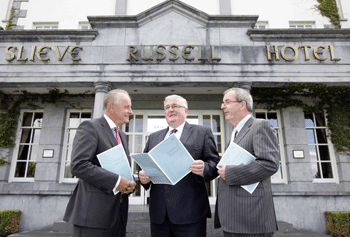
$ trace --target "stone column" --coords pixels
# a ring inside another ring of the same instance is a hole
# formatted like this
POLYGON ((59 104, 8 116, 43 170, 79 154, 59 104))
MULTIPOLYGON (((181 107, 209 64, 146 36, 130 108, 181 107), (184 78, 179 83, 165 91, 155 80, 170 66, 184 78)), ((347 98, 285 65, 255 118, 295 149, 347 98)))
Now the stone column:
POLYGON ((110 86, 108 82, 96 82, 94 83, 95 89, 95 97, 93 114, 93 118, 98 118, 102 116, 104 112, 103 111, 103 100, 105 96, 109 91, 110 90, 110 86))
POLYGON ((116 0, 116 7, 115 14, 118 15, 126 15, 127 7, 127 0, 116 0))
POLYGON ((231 0, 219 0, 220 11, 220 15, 231 15, 231 0))

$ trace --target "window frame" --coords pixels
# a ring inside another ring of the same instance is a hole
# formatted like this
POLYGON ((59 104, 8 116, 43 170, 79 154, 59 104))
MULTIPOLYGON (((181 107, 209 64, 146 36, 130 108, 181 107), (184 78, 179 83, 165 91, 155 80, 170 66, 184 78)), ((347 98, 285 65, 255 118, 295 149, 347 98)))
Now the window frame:
POLYGON ((268 113, 276 113, 277 117, 277 121, 278 127, 274 127, 275 130, 277 130, 278 134, 279 149, 280 155, 280 165, 282 177, 282 179, 272 179, 271 177, 271 183, 274 184, 286 184, 288 183, 287 174, 286 157, 285 155, 283 135, 282 124, 281 115, 279 110, 256 109, 255 109, 253 113, 255 118, 255 113, 265 113, 265 115, 268 113))
POLYGON ((289 28, 294 29, 311 29, 315 28, 315 21, 289 21, 289 28), (300 25, 304 26, 302 28, 297 26, 302 26, 300 25), (309 25, 312 27, 305 27, 309 25))
MULTIPOLYGON (((68 147, 67 141, 68 143, 68 135, 70 130, 74 129, 73 127, 69 127, 70 117, 71 113, 91 113, 91 119, 93 119, 93 110, 91 109, 68 109, 66 114, 66 118, 64 130, 64 140, 62 149, 61 164, 59 178, 59 183, 77 183, 78 179, 78 178, 75 177, 71 178, 66 178, 64 177, 66 164, 66 158, 68 150, 67 145, 68 147)), ((80 121, 79 125, 81 122, 81 115, 80 117, 80 121)), ((72 143, 74 139, 75 138, 73 138, 72 143)), ((77 129, 78 127, 74 128, 77 129)))
POLYGON ((257 21, 254 27, 254 29, 268 29, 269 27, 268 21, 257 21), (264 27, 265 28, 260 28, 260 27, 264 27))
MULTIPOLYGON (((34 182, 35 180, 35 174, 34 177, 15 177, 15 175, 17 164, 18 158, 18 154, 20 147, 20 141, 22 133, 22 129, 24 128, 28 128, 28 126, 22 126, 23 119, 24 113, 42 113, 44 118, 44 110, 42 109, 37 109, 39 110, 33 109, 23 109, 20 111, 20 115, 18 120, 18 124, 16 132, 15 147, 13 153, 11 162, 11 166, 9 176, 9 182, 34 182)), ((37 163, 39 155, 39 151, 37 155, 35 162, 37 163)), ((39 138, 39 142, 37 145, 39 148, 40 144, 40 136, 39 138)), ((31 130, 34 126, 30 126, 31 130)), ((42 126, 39 128, 42 129, 42 126)), ((43 125, 43 120, 42 123, 43 125)))
POLYGON ((59 22, 33 22, 33 29, 38 30, 57 30, 59 27, 59 22), (45 28, 45 27, 49 27, 50 28, 45 28))
MULTIPOLYGON (((323 117, 325 121, 325 126, 317 126, 316 123, 314 127, 307 127, 305 123, 305 114, 312 114, 313 116, 313 123, 315 120, 315 114, 314 112, 310 113, 304 113, 304 118, 305 130, 306 134, 308 129, 312 129, 315 135, 315 130, 318 129, 325 129, 328 149, 331 167, 332 168, 333 178, 314 178, 314 176, 312 176, 313 180, 311 181, 314 183, 334 183, 339 184, 339 179, 336 160, 335 156, 335 152, 330 136, 331 135, 330 131, 328 127, 327 115, 326 111, 323 111, 323 117)), ((319 143, 317 142, 314 144, 310 144, 308 140, 307 141, 308 153, 309 157, 310 157, 309 152, 310 154, 309 147, 310 145, 317 146, 319 146, 319 143)), ((320 157, 317 157, 317 161, 312 163, 310 158, 310 162, 310 166, 314 163, 318 164, 321 160, 320 157)), ((318 156, 319 156, 317 152, 316 154, 318 156)))

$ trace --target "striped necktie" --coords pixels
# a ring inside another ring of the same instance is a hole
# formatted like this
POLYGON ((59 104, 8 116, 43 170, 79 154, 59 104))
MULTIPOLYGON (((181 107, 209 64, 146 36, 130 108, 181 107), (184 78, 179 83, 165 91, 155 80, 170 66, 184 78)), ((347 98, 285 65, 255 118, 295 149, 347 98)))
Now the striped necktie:
POLYGON ((119 133, 119 128, 117 127, 113 128, 115 129, 116 135, 116 139, 118 144, 120 144, 121 143, 119 133))

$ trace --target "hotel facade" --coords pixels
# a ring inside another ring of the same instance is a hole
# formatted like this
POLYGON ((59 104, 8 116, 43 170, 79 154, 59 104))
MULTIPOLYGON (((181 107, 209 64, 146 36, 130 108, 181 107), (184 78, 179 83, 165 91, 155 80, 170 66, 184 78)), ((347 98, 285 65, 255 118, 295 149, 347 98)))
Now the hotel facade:
MULTIPOLYGON (((350 86, 350 28, 335 29, 331 27, 310 29, 254 29, 258 21, 259 15, 208 14, 183 2, 168 0, 135 15, 88 16, 88 29, 54 29, 47 30, 27 29, 0 30, 0 95, 3 103, 7 103, 12 108, 11 100, 18 100, 25 95, 33 101, 23 101, 14 107, 18 112, 13 133, 14 146, 0 147, 0 156, 5 163, 0 166, 0 210, 20 209, 22 213, 20 231, 43 227, 63 218, 66 205, 78 180, 70 174, 72 143, 77 128, 82 121, 103 116, 102 103, 104 95, 111 89, 119 88, 127 90, 131 96, 133 113, 129 124, 123 125, 122 130, 128 135, 130 154, 141 153, 150 134, 167 126, 164 115, 163 102, 167 95, 178 94, 187 99, 189 105, 188 122, 203 125, 211 128, 215 137, 219 154, 223 155, 233 128, 225 119, 221 109, 222 93, 230 87, 241 87, 251 91, 255 100, 253 116, 270 120, 278 135, 280 152, 280 170, 271 178, 275 205, 278 220, 292 224, 294 228, 311 230, 323 233, 327 230, 324 211, 350 211, 350 156, 343 152, 338 152, 331 140, 326 118, 327 111, 319 113, 304 111, 301 107, 295 106, 269 111, 266 104, 259 104, 254 89, 282 88, 295 83, 317 84, 346 87, 350 86), (57 97, 66 92, 66 97, 55 102, 46 100, 34 100, 44 94, 49 98, 57 97)), ((149 194, 139 184, 137 190, 130 196, 130 205, 147 205, 149 194)), ((210 203, 215 204, 217 180, 207 184, 210 203)), ((225 6, 230 7, 230 1, 220 1, 220 11, 225 13, 225 6)), ((132 173, 137 174, 137 165, 132 162, 132 173)), ((23 2, 14 0, 14 5, 23 2)), ((316 101, 305 101, 311 105, 316 101)), ((9 113, 4 107, 2 113, 9 113)))

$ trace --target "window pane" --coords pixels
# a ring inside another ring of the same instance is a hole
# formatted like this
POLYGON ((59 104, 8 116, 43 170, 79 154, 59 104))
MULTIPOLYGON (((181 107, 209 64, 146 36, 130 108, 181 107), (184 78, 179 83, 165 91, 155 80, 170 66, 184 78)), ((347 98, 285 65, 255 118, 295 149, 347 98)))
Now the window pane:
POLYGON ((329 151, 328 146, 319 146, 319 150, 320 160, 325 161, 325 160, 330 161, 329 151))
POLYGON ((328 163, 321 163, 322 171, 323 174, 323 178, 333 178, 332 167, 331 168, 331 163, 327 162, 328 163))
POLYGON ((220 116, 218 115, 213 115, 213 132, 221 132, 220 123, 220 116))
POLYGON ((310 144, 314 144, 316 143, 314 134, 314 130, 312 129, 308 129, 306 130, 307 134, 308 142, 310 144))
POLYGON ((32 141, 30 142, 37 144, 39 144, 40 139, 41 129, 33 129, 32 132, 33 130, 33 134, 32 141))
POLYGON ((267 120, 271 123, 273 127, 278 127, 277 114, 278 113, 267 113, 267 120))
POLYGON ((67 125, 71 128, 77 128, 79 126, 80 122, 79 113, 72 113, 69 120, 69 125, 67 125))
POLYGON ((21 145, 20 144, 19 149, 17 160, 27 160, 28 158, 29 145, 21 145))
POLYGON ((317 162, 318 158, 317 160, 317 155, 316 146, 310 146, 309 144, 309 150, 310 162, 317 162))
POLYGON ((36 162, 29 162, 28 170, 27 173, 27 177, 32 178, 33 178, 35 174, 36 162))
POLYGON ((210 115, 203 115, 203 126, 206 127, 211 128, 211 124, 210 115))
POLYGON ((24 162, 17 162, 16 170, 15 175, 15 177, 25 177, 25 173, 26 165, 28 163, 24 162))
POLYGON ((313 119, 313 114, 305 114, 305 127, 315 127, 313 119))
POLYGON ((89 112, 83 112, 85 113, 81 113, 81 118, 90 118, 91 120, 91 113, 89 112))
POLYGON ((135 126, 135 132, 143 132, 143 115, 136 115, 135 126))
MULTIPOLYGON (((133 147, 133 135, 127 135, 128 145, 129 149, 132 149, 133 147)), ((130 150, 130 153, 134 153, 134 151, 132 150, 130 150)))
POLYGON ((317 127, 324 127, 326 126, 325 121, 325 116, 324 118, 323 114, 315 114, 316 124, 317 127))
POLYGON ((320 143, 326 143, 327 145, 327 140, 326 129, 316 129, 317 141, 320 145, 320 143))
POLYGON ((23 117, 22 126, 31 126, 31 124, 33 113, 31 112, 25 112, 24 114, 23 112, 23 117))
POLYGON ((319 163, 312 163, 311 165, 313 177, 316 178, 322 178, 319 167, 319 163))
POLYGON ((38 155, 38 145, 32 145, 31 147, 31 151, 29 156, 29 160, 35 161, 37 159, 38 155))
POLYGON ((71 165, 66 165, 65 168, 64 174, 64 178, 73 178, 73 174, 72 176, 70 169, 71 171, 70 166, 71 165))
POLYGON ((22 129, 22 133, 20 143, 30 143, 30 141, 31 129, 22 129))
POLYGON ((35 113, 33 125, 35 127, 40 127, 40 128, 42 127, 42 123, 43 113, 35 113))
POLYGON ((135 135, 134 147, 134 151, 132 152, 137 153, 142 153, 142 135, 135 135))
POLYGON ((255 117, 261 119, 266 119, 265 113, 261 113, 259 112, 255 114, 255 117))
POLYGON ((133 128, 134 118, 133 120, 134 116, 135 115, 130 115, 129 118, 129 123, 126 123, 125 126, 125 132, 133 132, 133 128))

